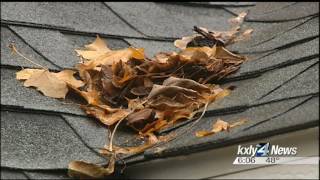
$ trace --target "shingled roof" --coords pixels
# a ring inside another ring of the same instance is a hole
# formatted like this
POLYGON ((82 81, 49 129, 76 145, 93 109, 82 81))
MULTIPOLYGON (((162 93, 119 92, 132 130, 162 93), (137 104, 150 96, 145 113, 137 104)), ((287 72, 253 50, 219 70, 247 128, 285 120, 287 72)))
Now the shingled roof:
MULTIPOLYGON (((234 143, 311 127, 319 126, 319 2, 313 2, 258 2, 228 2, 176 3, 128 2, 1 2, 1 178, 37 179, 50 178, 67 178, 66 171, 69 162, 73 160, 84 160, 97 163, 105 163, 104 158, 99 155, 98 148, 104 146, 107 130, 91 118, 87 117, 76 105, 47 97, 33 89, 25 88, 15 78, 15 73, 23 67, 33 67, 33 65, 25 61, 20 56, 12 55, 8 46, 12 41, 24 55, 52 70, 60 70, 64 68, 72 68, 78 61, 74 50, 92 41, 97 34, 105 39, 110 47, 116 49, 130 46, 145 47, 147 55, 152 56, 155 52, 178 50, 172 45, 175 39, 192 33, 192 27, 195 25, 217 30, 227 30, 229 26, 227 20, 242 11, 250 11, 244 25, 255 29, 251 41, 237 44, 230 48, 234 51, 246 54, 252 59, 243 64, 240 70, 223 81, 222 86, 233 85, 237 87, 232 94, 210 106, 201 122, 191 130, 190 135, 198 130, 208 129, 214 119, 220 118, 226 121, 231 121, 244 117, 250 119, 248 123, 227 133, 201 138, 193 136, 184 136, 163 146, 161 153, 152 148, 141 154, 124 159, 127 165, 164 157, 186 154, 229 145, 234 143)), ((163 134, 189 127, 189 120, 172 128, 164 130, 163 134)), ((119 131, 119 136, 116 140, 117 144, 124 143, 128 134, 119 131)))

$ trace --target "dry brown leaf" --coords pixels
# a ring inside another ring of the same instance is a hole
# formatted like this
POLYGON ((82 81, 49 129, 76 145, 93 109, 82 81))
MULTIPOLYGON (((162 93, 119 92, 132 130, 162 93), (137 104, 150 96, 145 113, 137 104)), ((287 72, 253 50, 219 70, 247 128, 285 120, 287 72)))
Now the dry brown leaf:
MULTIPOLYGON (((48 70, 43 70, 45 71, 33 71, 33 72, 29 77, 24 83, 25 88, 26 87, 33 87, 38 88, 36 89, 40 91, 46 96, 56 98, 65 98, 66 95, 68 91, 67 83, 57 78, 54 73, 49 72, 48 70)), ((20 73, 19 78, 21 78, 21 74, 20 73)))
POLYGON ((168 123, 167 121, 162 119, 159 119, 150 123, 147 123, 143 129, 137 129, 139 130, 139 134, 144 135, 151 133, 152 133, 161 129, 167 125, 168 123))
POLYGON ((132 55, 132 59, 133 58, 140 60, 144 60, 145 57, 144 50, 143 48, 137 48, 129 47, 131 48, 127 48, 131 51, 132 55))
POLYGON ((98 36, 97 37, 93 43, 84 46, 87 48, 84 50, 75 50, 79 56, 83 57, 85 59, 90 60, 94 60, 100 56, 111 51, 107 46, 105 42, 98 36))
POLYGON ((144 109, 144 103, 147 101, 144 99, 138 98, 134 99, 130 99, 126 98, 128 102, 128 109, 133 110, 139 110, 144 109))
POLYGON ((244 62, 242 61, 246 60, 245 56, 237 55, 229 51, 225 48, 221 46, 218 46, 216 50, 215 58, 228 60, 231 61, 231 60, 233 61, 237 61, 244 62))
POLYGON ((155 112, 154 110, 149 108, 145 108, 145 109, 132 113, 129 115, 128 115, 127 119, 129 124, 136 123, 134 122, 145 120, 151 119, 152 121, 154 118, 155 112))
POLYGON ((214 57, 216 52, 216 48, 215 46, 211 48, 209 47, 189 47, 180 52, 179 55, 181 61, 184 62, 190 63, 191 62, 198 63, 207 62, 213 55, 214 57))
POLYGON ((78 88, 83 86, 84 84, 84 82, 80 80, 75 79, 74 74, 77 72, 70 70, 64 70, 58 73, 54 73, 55 76, 59 79, 74 87, 78 88))
POLYGON ((120 61, 125 62, 129 61, 132 56, 133 52, 130 48, 125 48, 127 49, 116 50, 107 52, 100 55, 94 59, 90 61, 87 61, 83 63, 81 63, 76 67, 80 70, 79 71, 94 69, 98 66, 105 65, 111 65, 120 61))
POLYGON ((101 166, 95 164, 89 163, 82 161, 73 161, 69 163, 68 168, 68 174, 70 177, 83 179, 94 178, 101 178, 106 177, 110 175, 114 172, 115 162, 115 157, 113 154, 110 158, 109 163, 107 168, 105 168, 101 166))
POLYGON ((82 91, 73 86, 69 85, 69 87, 84 98, 88 103, 88 104, 93 105, 98 105, 102 104, 101 100, 100 99, 100 92, 96 91, 98 90, 82 91))
POLYGON ((182 50, 186 49, 188 43, 192 41, 194 38, 200 36, 196 34, 193 35, 184 37, 181 38, 183 39, 178 39, 174 41, 174 45, 178 48, 182 50))
MULTIPOLYGON (((63 71, 56 73, 52 72, 48 72, 52 75, 55 76, 59 79, 75 87, 80 87, 84 85, 84 83, 80 80, 75 79, 75 78, 73 75, 77 72, 70 70, 63 70, 63 71)), ((16 73, 16 79, 21 80, 25 80, 29 79, 32 75, 46 71, 45 69, 24 69, 16 73)))
POLYGON ((177 109, 188 107, 199 107, 201 103, 202 105, 205 101, 204 97, 202 97, 200 93, 191 89, 188 89, 177 86, 170 86, 154 85, 152 91, 149 93, 147 105, 155 109, 159 110, 172 109, 172 110, 177 109))
POLYGON ((236 38, 235 39, 234 41, 236 42, 241 41, 245 41, 250 39, 253 32, 253 29, 248 29, 246 30, 242 33, 236 38))
POLYGON ((157 61, 159 63, 168 63, 169 57, 170 59, 171 54, 163 52, 159 52, 161 53, 157 53, 155 56, 155 61, 157 61))
POLYGON ((188 96, 193 97, 199 97, 201 96, 198 92, 191 89, 188 89, 177 86, 167 86, 154 84, 152 89, 148 96, 148 99, 152 99, 157 97, 158 96, 162 95, 163 96, 172 98, 176 96, 178 92, 180 92, 188 96))
POLYGON ((249 120, 245 119, 242 119, 234 123, 230 124, 229 123, 224 121, 220 119, 219 119, 213 124, 212 129, 213 130, 207 131, 197 131, 196 134, 197 137, 202 137, 218 133, 222 131, 229 131, 230 128, 235 128, 233 127, 239 126, 247 122, 249 120))
POLYGON ((243 12, 239 13, 237 17, 229 19, 229 23, 234 24, 232 25, 238 26, 242 24, 244 20, 248 13, 246 12, 243 12))
POLYGON ((119 62, 113 64, 112 67, 113 77, 112 82, 115 87, 119 87, 120 88, 124 86, 130 80, 136 77, 136 73, 133 68, 132 68, 128 65, 120 60, 119 62))
POLYGON ((81 106, 81 107, 87 114, 92 116, 96 118, 102 122, 104 124, 110 126, 123 119, 126 118, 130 111, 126 109, 113 109, 111 108, 107 109, 96 106, 81 106), (113 111, 110 111, 111 110, 113 111))
POLYGON ((44 69, 23 69, 23 70, 16 72, 16 79, 19 80, 26 80, 30 78, 34 73, 44 72, 46 70, 44 69))
POLYGON ((185 88, 194 90, 200 93, 207 92, 205 93, 210 93, 210 88, 193 80, 189 79, 179 78, 174 77, 170 77, 163 81, 163 85, 166 86, 177 86, 185 88))
POLYGON ((136 129, 142 129, 145 125, 146 124, 153 121, 155 116, 155 112, 154 110, 149 108, 146 108, 132 113, 127 116, 127 125, 132 126, 136 129))
MULTIPOLYGON (((113 148, 116 154, 135 154, 140 153, 151 147, 156 144, 159 143, 160 140, 152 133, 149 133, 144 135, 148 137, 148 140, 143 144, 139 146, 131 147, 122 147, 114 146, 113 148)), ((108 149, 108 146, 105 146, 105 149, 103 149, 99 152, 107 155, 111 153, 110 152, 108 149)), ((164 138, 163 138, 164 140, 166 139, 164 138)))

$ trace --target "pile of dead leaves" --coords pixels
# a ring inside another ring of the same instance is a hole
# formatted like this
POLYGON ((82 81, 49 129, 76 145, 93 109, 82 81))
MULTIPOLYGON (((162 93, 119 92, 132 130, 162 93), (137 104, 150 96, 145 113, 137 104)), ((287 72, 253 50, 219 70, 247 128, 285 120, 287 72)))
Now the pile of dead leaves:
MULTIPOLYGON (((229 89, 224 89, 213 83, 236 71, 247 58, 233 53, 226 49, 226 45, 234 43, 247 37, 253 30, 247 30, 241 33, 239 24, 243 21, 245 14, 242 14, 230 21, 236 24, 231 31, 223 32, 210 31, 204 28, 194 27, 197 34, 177 40, 174 44, 182 50, 178 52, 161 52, 150 58, 145 56, 144 49, 131 47, 112 51, 103 40, 97 36, 96 40, 82 49, 75 50, 82 61, 75 66, 75 70, 64 70, 60 72, 50 72, 47 68, 35 69, 24 69, 16 73, 17 80, 23 80, 26 87, 34 87, 45 95, 50 97, 64 99, 68 93, 76 93, 86 101, 81 107, 87 114, 94 117, 109 128, 111 133, 109 143, 102 153, 111 157, 107 168, 80 161, 75 161, 69 164, 70 175, 78 177, 84 175, 92 177, 102 177, 113 173, 116 154, 132 154, 141 152, 159 142, 167 141, 169 139, 156 137, 154 133, 171 126, 180 121, 194 118, 200 109, 212 102, 229 94, 229 89), (139 147, 126 148, 113 146, 112 142, 114 134, 120 122, 124 122, 141 136, 148 138, 147 143, 139 147), (199 45, 204 39, 208 44, 199 45)), ((211 132, 197 132, 199 137, 225 130, 231 127, 219 121, 219 125, 215 126, 211 132)), ((13 51, 20 54, 14 46, 12 46, 13 51)))

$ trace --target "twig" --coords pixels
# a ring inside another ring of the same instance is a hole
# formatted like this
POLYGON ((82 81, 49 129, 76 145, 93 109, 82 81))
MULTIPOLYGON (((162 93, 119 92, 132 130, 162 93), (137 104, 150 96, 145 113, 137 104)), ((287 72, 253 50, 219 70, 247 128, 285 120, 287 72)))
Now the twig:
MULTIPOLYGON (((114 129, 113 128, 113 132, 112 132, 109 144, 109 151, 112 152, 113 148, 112 150, 114 136, 117 129, 119 125, 127 116, 124 117, 120 120, 118 121, 114 129)), ((132 111, 127 114, 130 114, 134 111, 132 111)))
POLYGON ((48 68, 41 65, 33 61, 26 57, 21 53, 19 52, 13 43, 12 43, 8 46, 12 51, 13 52, 17 54, 23 58, 31 63, 44 69, 48 69, 48 68))

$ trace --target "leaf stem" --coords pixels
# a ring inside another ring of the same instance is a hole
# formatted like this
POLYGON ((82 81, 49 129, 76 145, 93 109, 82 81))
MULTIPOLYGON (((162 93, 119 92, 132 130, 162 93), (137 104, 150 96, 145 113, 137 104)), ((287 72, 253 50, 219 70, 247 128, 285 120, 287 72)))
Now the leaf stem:
POLYGON ((33 61, 26 57, 21 53, 17 50, 16 46, 12 43, 8 46, 12 51, 13 52, 17 54, 23 58, 31 63, 44 69, 49 69, 33 61))

